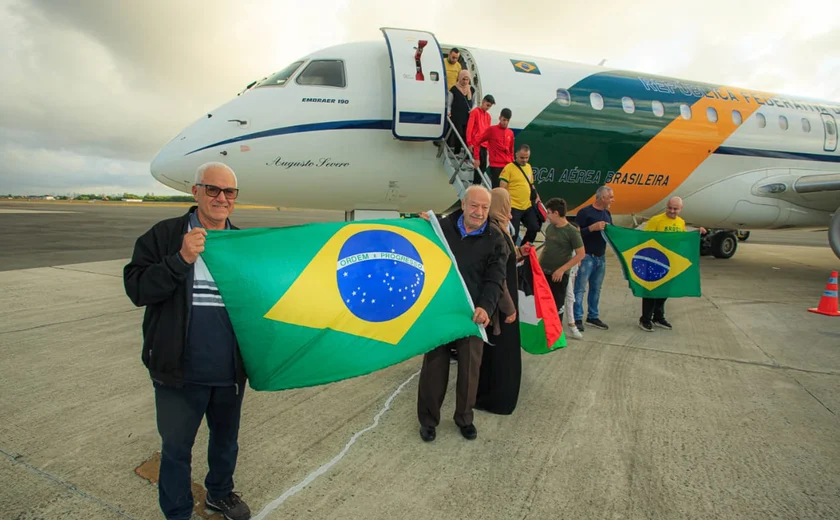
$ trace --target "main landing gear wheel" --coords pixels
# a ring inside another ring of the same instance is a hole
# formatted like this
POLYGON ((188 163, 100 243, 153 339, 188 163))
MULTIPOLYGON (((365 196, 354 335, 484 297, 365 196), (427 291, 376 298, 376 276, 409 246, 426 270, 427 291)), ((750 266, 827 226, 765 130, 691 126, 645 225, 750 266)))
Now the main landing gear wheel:
POLYGON ((715 258, 727 259, 732 257, 735 253, 737 249, 737 239, 734 233, 718 233, 711 238, 711 251, 715 258))

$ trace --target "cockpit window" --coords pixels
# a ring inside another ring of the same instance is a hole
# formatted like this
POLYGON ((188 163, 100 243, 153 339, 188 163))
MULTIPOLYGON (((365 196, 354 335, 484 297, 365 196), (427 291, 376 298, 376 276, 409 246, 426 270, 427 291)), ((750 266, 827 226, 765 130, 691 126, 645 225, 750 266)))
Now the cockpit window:
POLYGON ((305 61, 298 61, 292 64, 259 82, 259 84, 255 87, 270 86, 283 86, 305 61))
POLYGON ((343 60, 313 60, 298 76, 296 82, 301 85, 337 87, 342 88, 346 86, 346 82, 344 64, 343 60))

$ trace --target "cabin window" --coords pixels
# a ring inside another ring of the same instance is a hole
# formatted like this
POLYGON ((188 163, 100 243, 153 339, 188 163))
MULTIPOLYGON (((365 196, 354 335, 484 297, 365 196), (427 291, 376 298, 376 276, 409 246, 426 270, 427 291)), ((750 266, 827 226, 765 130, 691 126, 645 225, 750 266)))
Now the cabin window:
POLYGON ((737 110, 733 110, 732 113, 732 119, 734 124, 737 125, 741 125, 743 120, 742 118, 742 114, 737 110))
POLYGON ((692 112, 690 106, 686 104, 681 104, 680 109, 680 111, 681 115, 684 120, 690 120, 692 116, 692 112))
POLYGON ((604 101, 602 95, 598 93, 594 92, 590 94, 590 102, 592 107, 597 110, 602 110, 604 107, 604 101))
POLYGON ((766 118, 763 114, 759 113, 755 113, 757 124, 759 128, 765 128, 766 126, 766 118))
POLYGON ((635 111, 635 104, 632 98, 626 96, 622 98, 622 106, 624 111, 629 114, 633 114, 635 111))
POLYGON ((255 87, 270 86, 283 86, 300 67, 305 61, 298 61, 292 64, 259 82, 255 87))
POLYGON ((297 78, 296 82, 301 85, 337 87, 342 88, 346 86, 344 63, 342 60, 315 60, 310 62, 297 78))
POLYGON ((556 96, 556 101, 558 105, 565 106, 570 106, 571 102, 571 97, 569 92, 565 89, 559 88, 561 89, 557 89, 556 96))
POLYGON ((664 106, 660 101, 656 100, 652 101, 652 110, 655 116, 658 117, 663 117, 664 113, 664 106))
POLYGON ((718 115, 716 109, 712 107, 708 107, 706 111, 708 121, 714 123, 718 121, 718 115))
POLYGON ((811 125, 809 119, 807 118, 802 118, 802 127, 804 132, 806 133, 810 133, 811 129, 811 125))
POLYGON ((784 116, 779 116, 779 124, 781 129, 783 130, 787 130, 789 125, 788 126, 788 121, 786 117, 784 116))

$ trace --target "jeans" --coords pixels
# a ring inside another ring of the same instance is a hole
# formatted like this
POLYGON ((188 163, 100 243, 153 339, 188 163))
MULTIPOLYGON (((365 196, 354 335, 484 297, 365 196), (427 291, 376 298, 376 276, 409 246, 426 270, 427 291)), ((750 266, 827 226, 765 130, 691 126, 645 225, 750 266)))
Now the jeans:
POLYGON ((599 318, 599 305, 600 293, 605 273, 605 255, 597 257, 590 254, 586 254, 579 265, 579 270, 576 276, 575 283, 575 292, 574 315, 575 321, 583 321, 583 308, 584 294, 588 285, 589 289, 588 296, 588 306, 587 319, 595 320, 599 318))
POLYGON ((238 395, 234 386, 219 387, 187 384, 180 388, 169 387, 154 383, 158 431, 162 439, 161 459, 159 481, 159 503, 165 518, 173 520, 189 519, 192 513, 194 498, 191 489, 191 469, 192 451, 197 431, 206 414, 209 433, 208 457, 209 471, 205 480, 205 488, 212 501, 226 497, 234 488, 233 478, 238 452, 238 435, 244 386, 240 387, 238 395))

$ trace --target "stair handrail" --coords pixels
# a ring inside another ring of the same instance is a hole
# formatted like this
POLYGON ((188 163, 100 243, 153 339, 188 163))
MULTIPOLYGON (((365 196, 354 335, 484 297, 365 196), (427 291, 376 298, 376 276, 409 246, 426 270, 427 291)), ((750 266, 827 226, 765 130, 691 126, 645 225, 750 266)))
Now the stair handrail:
MULTIPOLYGON (((449 181, 450 184, 454 183, 455 178, 461 170, 461 167, 468 159, 473 167, 473 172, 477 171, 479 173, 482 180, 482 184, 488 189, 492 189, 492 185, 488 176, 478 168, 474 166, 475 162, 475 159, 469 148, 456 130, 454 124, 448 115, 447 115, 446 119, 449 124, 449 130, 444 137, 443 142, 445 149, 451 151, 447 141, 450 134, 454 131, 458 140, 461 144, 466 153, 464 160, 460 161, 457 166, 453 175, 449 181)), ((448 160, 448 155, 446 159, 448 160)))

